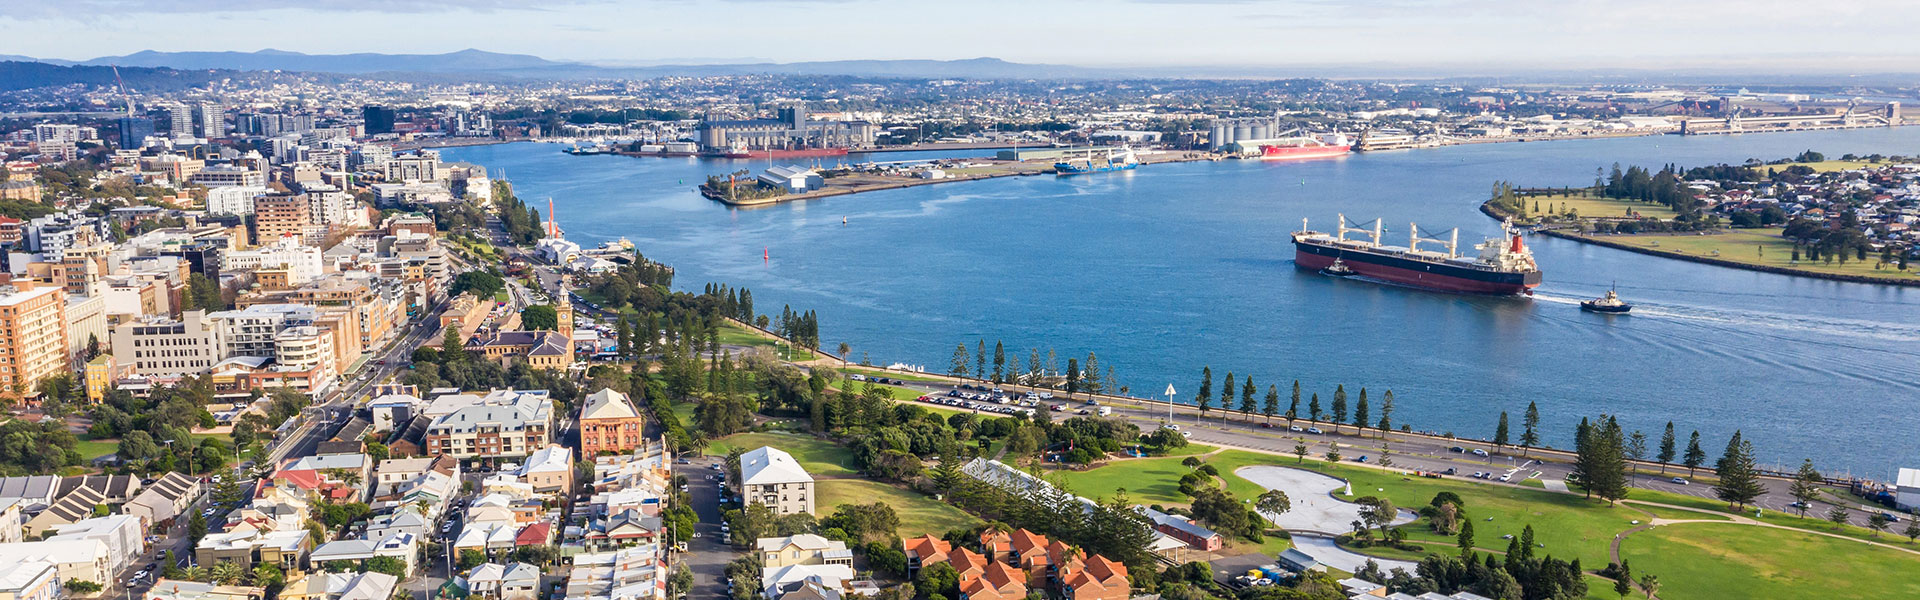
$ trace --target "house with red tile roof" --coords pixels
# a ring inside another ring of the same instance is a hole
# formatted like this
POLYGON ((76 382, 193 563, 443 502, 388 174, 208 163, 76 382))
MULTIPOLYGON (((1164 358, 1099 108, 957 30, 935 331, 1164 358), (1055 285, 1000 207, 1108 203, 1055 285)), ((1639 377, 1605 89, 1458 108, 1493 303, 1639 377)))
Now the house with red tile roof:
POLYGON ((992 562, 982 575, 963 581, 960 587, 963 600, 1022 600, 1027 596, 1026 573, 1000 562, 992 562))
POLYGON ((930 565, 948 561, 952 549, 951 544, 930 534, 907 540, 902 544, 908 559, 909 578, 913 577, 923 565, 930 565))
POLYGON ((1130 596, 1130 585, 1125 565, 1098 555, 1094 555, 1083 561, 1076 558, 1061 566, 1058 574, 1061 595, 1070 600, 1127 600, 1130 596))

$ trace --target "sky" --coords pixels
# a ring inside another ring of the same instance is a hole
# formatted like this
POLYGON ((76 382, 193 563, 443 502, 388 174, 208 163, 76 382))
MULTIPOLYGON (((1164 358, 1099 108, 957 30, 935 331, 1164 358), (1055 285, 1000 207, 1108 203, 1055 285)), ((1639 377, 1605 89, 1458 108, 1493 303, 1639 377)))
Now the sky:
POLYGON ((0 0, 0 53, 76 60, 148 50, 187 51, 278 49, 311 53, 439 53, 469 48, 605 64, 903 59, 961 59, 989 56, 1017 62, 1107 66, 1184 66, 1497 65, 1522 67, 1667 69, 1682 68, 1846 72, 1920 71, 1920 49, 1908 43, 1920 20, 1911 0, 1215 0, 969 0, 957 1, 785 0, 0 0))

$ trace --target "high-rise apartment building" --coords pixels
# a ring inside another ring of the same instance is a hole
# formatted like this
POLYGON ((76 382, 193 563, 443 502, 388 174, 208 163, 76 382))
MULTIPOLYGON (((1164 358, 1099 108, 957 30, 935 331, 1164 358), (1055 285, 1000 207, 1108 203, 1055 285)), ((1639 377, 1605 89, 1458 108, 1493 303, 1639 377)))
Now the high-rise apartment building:
POLYGON ((256 243, 266 244, 283 237, 291 236, 297 238, 303 235, 309 223, 310 201, 303 195, 258 196, 254 201, 256 243))
POLYGON ((10 286, 0 287, 0 396, 17 399, 32 392, 40 379, 68 371, 66 297, 61 287, 27 280, 14 280, 10 286))
POLYGON ((216 101, 201 101, 195 105, 195 114, 198 126, 196 133, 201 137, 209 139, 223 138, 226 134, 225 117, 225 110, 223 105, 216 101))

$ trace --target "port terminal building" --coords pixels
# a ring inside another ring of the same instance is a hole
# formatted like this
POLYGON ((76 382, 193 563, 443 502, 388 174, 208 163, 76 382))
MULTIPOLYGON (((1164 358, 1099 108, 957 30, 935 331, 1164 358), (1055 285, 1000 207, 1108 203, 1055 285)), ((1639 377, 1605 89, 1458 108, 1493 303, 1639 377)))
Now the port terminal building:
POLYGON ((872 145, 879 131, 878 125, 862 120, 811 120, 804 104, 790 104, 778 108, 776 119, 710 120, 702 122, 697 129, 697 138, 703 151, 722 152, 739 149, 861 148, 872 145))

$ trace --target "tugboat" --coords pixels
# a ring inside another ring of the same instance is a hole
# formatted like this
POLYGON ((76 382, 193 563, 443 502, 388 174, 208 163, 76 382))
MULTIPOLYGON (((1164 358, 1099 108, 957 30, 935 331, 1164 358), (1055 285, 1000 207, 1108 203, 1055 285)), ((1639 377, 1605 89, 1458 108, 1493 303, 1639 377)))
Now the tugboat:
POLYGON ((1616 314, 1623 314, 1628 312, 1632 309, 1632 305, 1621 301, 1614 290, 1610 289, 1603 297, 1591 300, 1581 301, 1581 307, 1583 311, 1599 313, 1616 314))
POLYGON ((1357 274, 1352 269, 1348 267, 1337 257, 1332 264, 1320 270, 1320 274, 1337 277, 1347 277, 1357 274))

